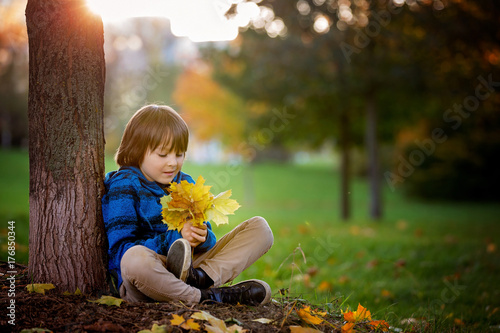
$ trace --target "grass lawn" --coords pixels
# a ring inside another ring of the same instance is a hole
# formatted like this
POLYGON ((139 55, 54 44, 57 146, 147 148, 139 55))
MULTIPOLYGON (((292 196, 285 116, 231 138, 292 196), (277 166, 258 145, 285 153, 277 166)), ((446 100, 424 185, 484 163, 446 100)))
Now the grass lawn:
MULTIPOLYGON (((398 190, 391 192, 387 186, 384 190, 384 218, 378 222, 371 222, 368 216, 368 199, 367 182, 363 179, 354 179, 351 190, 353 218, 347 223, 339 219, 339 178, 336 172, 325 166, 307 166, 268 164, 249 166, 234 166, 196 165, 186 162, 184 170, 195 178, 201 174, 207 179, 206 185, 214 185, 212 193, 231 188, 234 196, 242 206, 230 220, 230 225, 214 228, 219 237, 239 222, 255 215, 261 215, 267 219, 274 233, 275 241, 273 249, 237 279, 259 278, 268 281, 276 294, 280 289, 292 296, 304 298, 315 304, 344 302, 343 307, 356 308, 359 303, 368 308, 376 319, 384 319, 397 328, 416 327, 415 331, 436 332, 500 332, 500 252, 498 248, 500 232, 500 204, 425 202, 407 198, 398 190)), ((27 262, 28 226, 28 157, 26 152, 0 151, 1 166, 0 177, 2 188, 0 195, 0 237, 3 256, 7 253, 4 243, 9 219, 16 221, 16 235, 18 244, 16 260, 27 262)), ((115 168, 110 159, 107 163, 108 171, 115 168)))

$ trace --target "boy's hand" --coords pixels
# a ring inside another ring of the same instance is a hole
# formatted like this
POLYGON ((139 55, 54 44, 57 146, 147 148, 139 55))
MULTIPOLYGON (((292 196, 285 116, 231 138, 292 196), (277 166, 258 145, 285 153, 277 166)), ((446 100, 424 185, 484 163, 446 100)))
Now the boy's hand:
POLYGON ((193 248, 206 241, 207 233, 208 235, 207 227, 204 223, 201 227, 195 227, 190 223, 192 222, 185 222, 185 223, 181 232, 182 237, 188 241, 193 248))

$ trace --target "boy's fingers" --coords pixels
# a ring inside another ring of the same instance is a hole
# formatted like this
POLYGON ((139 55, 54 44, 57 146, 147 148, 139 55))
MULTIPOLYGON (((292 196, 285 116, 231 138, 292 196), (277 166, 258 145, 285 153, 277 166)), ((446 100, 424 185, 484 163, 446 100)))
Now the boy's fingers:
POLYGON ((207 229, 200 228, 198 227, 193 227, 195 226, 191 227, 191 230, 200 235, 206 235, 207 233, 207 229))
POLYGON ((199 241, 203 241, 201 242, 205 241, 205 236, 199 235, 195 233, 192 233, 192 237, 199 241))

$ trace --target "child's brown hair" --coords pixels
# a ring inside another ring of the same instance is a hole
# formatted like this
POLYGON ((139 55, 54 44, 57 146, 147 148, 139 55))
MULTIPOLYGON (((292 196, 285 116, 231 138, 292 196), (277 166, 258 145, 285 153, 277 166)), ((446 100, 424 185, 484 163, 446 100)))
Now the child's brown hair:
POLYGON ((186 152, 188 146, 189 136, 188 126, 178 113, 169 106, 152 104, 143 107, 136 112, 129 121, 123 134, 120 145, 115 156, 116 163, 120 166, 134 166, 139 167, 143 160, 147 151, 153 151, 161 145, 162 150, 170 149, 178 153, 182 153, 186 152))

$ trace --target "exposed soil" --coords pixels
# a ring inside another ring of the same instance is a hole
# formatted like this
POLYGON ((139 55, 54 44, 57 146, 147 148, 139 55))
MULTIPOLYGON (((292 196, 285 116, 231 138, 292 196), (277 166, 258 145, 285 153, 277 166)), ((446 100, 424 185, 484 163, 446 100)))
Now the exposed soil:
MULTIPOLYGON (((167 326, 167 332, 187 332, 177 326, 171 325, 172 313, 188 318, 192 313, 203 310, 218 318, 228 320, 228 326, 232 325, 230 319, 250 332, 290 332, 290 326, 308 326, 297 315, 292 308, 299 305, 297 300, 291 300, 287 302, 275 301, 261 307, 236 306, 221 304, 198 304, 190 308, 180 303, 137 303, 133 304, 124 302, 118 307, 98 304, 88 301, 97 297, 81 295, 63 295, 51 289, 42 294, 27 291, 26 286, 30 283, 26 266, 16 265, 17 274, 15 285, 15 297, 9 297, 11 279, 7 281, 7 263, 0 261, 0 303, 2 308, 0 320, 0 332, 19 332, 24 329, 43 328, 53 332, 137 332, 144 329, 151 329, 154 323, 167 326), (10 303, 11 299, 15 299, 15 326, 9 323, 12 318, 7 316, 10 311, 7 307, 10 303), (268 324, 263 324, 252 320, 265 317, 274 321, 268 324)), ((314 327, 325 332, 339 332, 342 323, 340 319, 327 315, 324 322, 314 327)), ((203 330, 205 321, 197 321, 203 330)))

